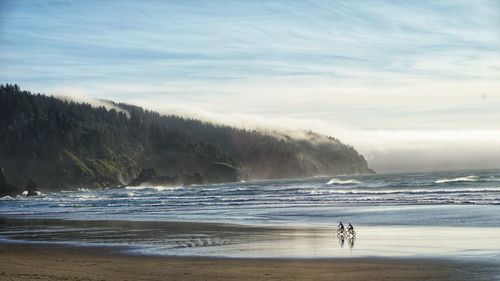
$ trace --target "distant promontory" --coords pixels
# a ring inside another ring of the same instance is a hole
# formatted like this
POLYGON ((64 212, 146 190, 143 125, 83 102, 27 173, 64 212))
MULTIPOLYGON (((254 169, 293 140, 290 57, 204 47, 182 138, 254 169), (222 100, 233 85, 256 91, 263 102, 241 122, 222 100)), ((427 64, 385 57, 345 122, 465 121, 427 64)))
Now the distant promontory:
POLYGON ((311 132, 304 132, 305 137, 299 139, 283 134, 241 129, 172 115, 165 115, 128 104, 108 102, 110 107, 95 107, 89 104, 67 101, 50 96, 23 91, 16 85, 0 85, 0 164, 8 174, 9 184, 16 186, 24 186, 28 178, 34 178, 40 188, 56 190, 65 189, 122 186, 132 183, 141 184, 141 179, 149 179, 151 184, 181 184, 225 182, 242 180, 288 178, 343 174, 372 173, 363 157, 353 148, 334 138, 311 132))

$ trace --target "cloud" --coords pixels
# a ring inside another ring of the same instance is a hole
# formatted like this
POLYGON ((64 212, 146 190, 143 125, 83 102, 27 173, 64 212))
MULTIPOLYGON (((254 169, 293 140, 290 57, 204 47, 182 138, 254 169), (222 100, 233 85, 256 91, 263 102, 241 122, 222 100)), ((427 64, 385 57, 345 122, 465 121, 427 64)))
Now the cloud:
MULTIPOLYGON (((360 130, 347 124, 331 122, 315 118, 304 118, 282 117, 278 115, 265 117, 261 115, 240 113, 217 113, 201 108, 194 107, 190 104, 156 103, 141 99, 131 99, 126 102, 154 110, 167 115, 172 114, 245 129, 255 129, 272 133, 285 134, 298 138, 307 138, 305 132, 310 130, 339 138, 342 142, 352 145, 367 159, 371 168, 380 173, 393 172, 409 172, 472 169, 492 169, 500 167, 500 136, 500 130, 493 129, 485 130, 470 129, 462 130, 437 129, 433 130, 360 130)), ((62 87, 52 92, 58 97, 67 100, 88 103, 96 107, 101 106, 111 109, 121 110, 106 102, 92 98, 88 92, 81 88, 68 88, 62 87)))
POLYGON ((381 171, 476 167, 494 167, 497 163, 486 151, 496 151, 497 147, 489 132, 499 131, 500 83, 500 5, 495 1, 373 1, 365 2, 316 0, 291 2, 287 1, 178 1, 145 3, 138 1, 45 2, 2 1, 0 32, 0 80, 37 92, 56 93, 96 104, 95 99, 108 99, 138 104, 151 108, 237 126, 267 128, 276 127, 286 130, 310 129, 335 136, 353 145, 366 155, 374 168, 381 171), (457 143, 441 137, 450 135, 462 141, 457 143), (475 139, 466 138, 476 132, 483 132, 475 139))
POLYGON ((445 130, 441 129, 431 130, 360 130, 346 124, 329 122, 320 119, 310 118, 263 117, 259 115, 216 113, 186 105, 173 105, 167 106, 136 100, 134 103, 150 109, 156 110, 164 114, 173 114, 241 128, 262 130, 263 131, 283 133, 298 138, 306 138, 304 132, 310 130, 336 137, 343 142, 353 146, 366 158, 371 168, 380 173, 399 172, 441 171, 471 169, 496 169, 500 167, 500 130, 493 129, 485 130, 470 129, 462 130, 445 130))
POLYGON ((118 107, 117 107, 110 103, 104 100, 101 100, 90 97, 88 93, 85 89, 77 87, 58 87, 49 92, 59 99, 64 100, 70 102, 85 103, 89 104, 93 107, 103 107, 109 110, 113 109, 119 112, 123 112, 127 113, 127 112, 118 107))

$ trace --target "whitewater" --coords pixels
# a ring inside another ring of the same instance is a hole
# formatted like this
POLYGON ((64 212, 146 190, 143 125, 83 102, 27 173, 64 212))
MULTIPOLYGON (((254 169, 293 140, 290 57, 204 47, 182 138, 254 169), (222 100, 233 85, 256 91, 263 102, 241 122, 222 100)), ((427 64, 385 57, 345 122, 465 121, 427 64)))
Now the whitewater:
POLYGON ((46 192, 36 197, 2 198, 0 204, 0 241, 15 241, 128 247, 129 252, 165 255, 248 257, 346 257, 380 256, 439 257, 494 261, 496 265, 500 265, 500 170, 474 171, 398 174, 352 175, 280 180, 267 180, 188 186, 145 186, 130 188, 106 188, 95 190, 84 187, 74 191, 46 192), (335 235, 336 226, 340 221, 353 223, 357 233, 356 241, 341 241, 335 235))
POLYGON ((459 213, 473 210, 479 216, 467 223, 474 226, 500 226, 498 217, 489 215, 490 210, 496 210, 500 204, 500 171, 465 171, 463 172, 371 175, 324 177, 301 179, 258 181, 205 185, 165 187, 161 186, 147 186, 128 188, 87 189, 83 187, 76 191, 46 192, 37 197, 2 198, 0 202, 0 215, 19 216, 43 218, 78 219, 188 221, 217 222, 227 222, 243 224, 276 223, 308 223, 312 222, 330 224, 342 219, 371 224, 426 224, 425 218, 432 220, 441 216, 444 210, 456 212, 456 217, 451 217, 440 223, 460 225, 461 218, 459 213), (404 223, 393 217, 399 212, 406 213, 410 212, 425 213, 425 217, 407 218, 404 223))

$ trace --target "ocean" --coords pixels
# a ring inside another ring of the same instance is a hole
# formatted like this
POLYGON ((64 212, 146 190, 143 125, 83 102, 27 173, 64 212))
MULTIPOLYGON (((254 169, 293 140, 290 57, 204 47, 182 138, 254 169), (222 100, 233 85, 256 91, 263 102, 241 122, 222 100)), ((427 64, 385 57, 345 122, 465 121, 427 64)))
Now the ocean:
POLYGON ((500 171, 476 171, 394 174, 353 175, 299 179, 254 181, 218 184, 171 187, 153 186, 89 190, 84 187, 77 191, 44 193, 36 197, 4 198, 0 200, 0 216, 5 220, 0 226, 0 239, 6 241, 80 244, 94 246, 120 246, 127 252, 145 254, 232 257, 281 257, 322 258, 379 256, 384 257, 432 257, 500 263, 500 171), (357 234, 356 239, 340 239, 334 234, 339 221, 353 223, 357 234))

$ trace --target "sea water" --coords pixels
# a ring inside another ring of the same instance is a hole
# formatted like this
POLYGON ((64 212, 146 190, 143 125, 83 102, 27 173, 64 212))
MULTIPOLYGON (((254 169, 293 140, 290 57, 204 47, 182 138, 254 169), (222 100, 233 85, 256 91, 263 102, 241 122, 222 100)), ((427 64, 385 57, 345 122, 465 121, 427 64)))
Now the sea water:
POLYGON ((77 191, 48 192, 36 197, 5 198, 0 200, 0 217, 35 220, 30 225, 0 226, 0 238, 7 240, 87 244, 94 245, 127 245, 132 252, 166 255, 184 255, 250 257, 350 257, 373 256, 436 257, 481 259, 498 262, 500 258, 500 170, 405 174, 392 174, 321 177, 301 179, 255 181, 219 184, 171 187, 153 186, 91 190, 84 187, 77 191), (339 221, 353 223, 357 233, 356 239, 341 239, 334 234, 339 221), (75 221, 97 221, 90 225, 75 224, 75 221), (191 222, 181 226, 168 222, 191 222), (55 219, 72 223, 52 223, 55 219), (110 222, 142 222, 124 224, 110 222), (198 223, 204 223, 203 227, 193 227, 198 223))

